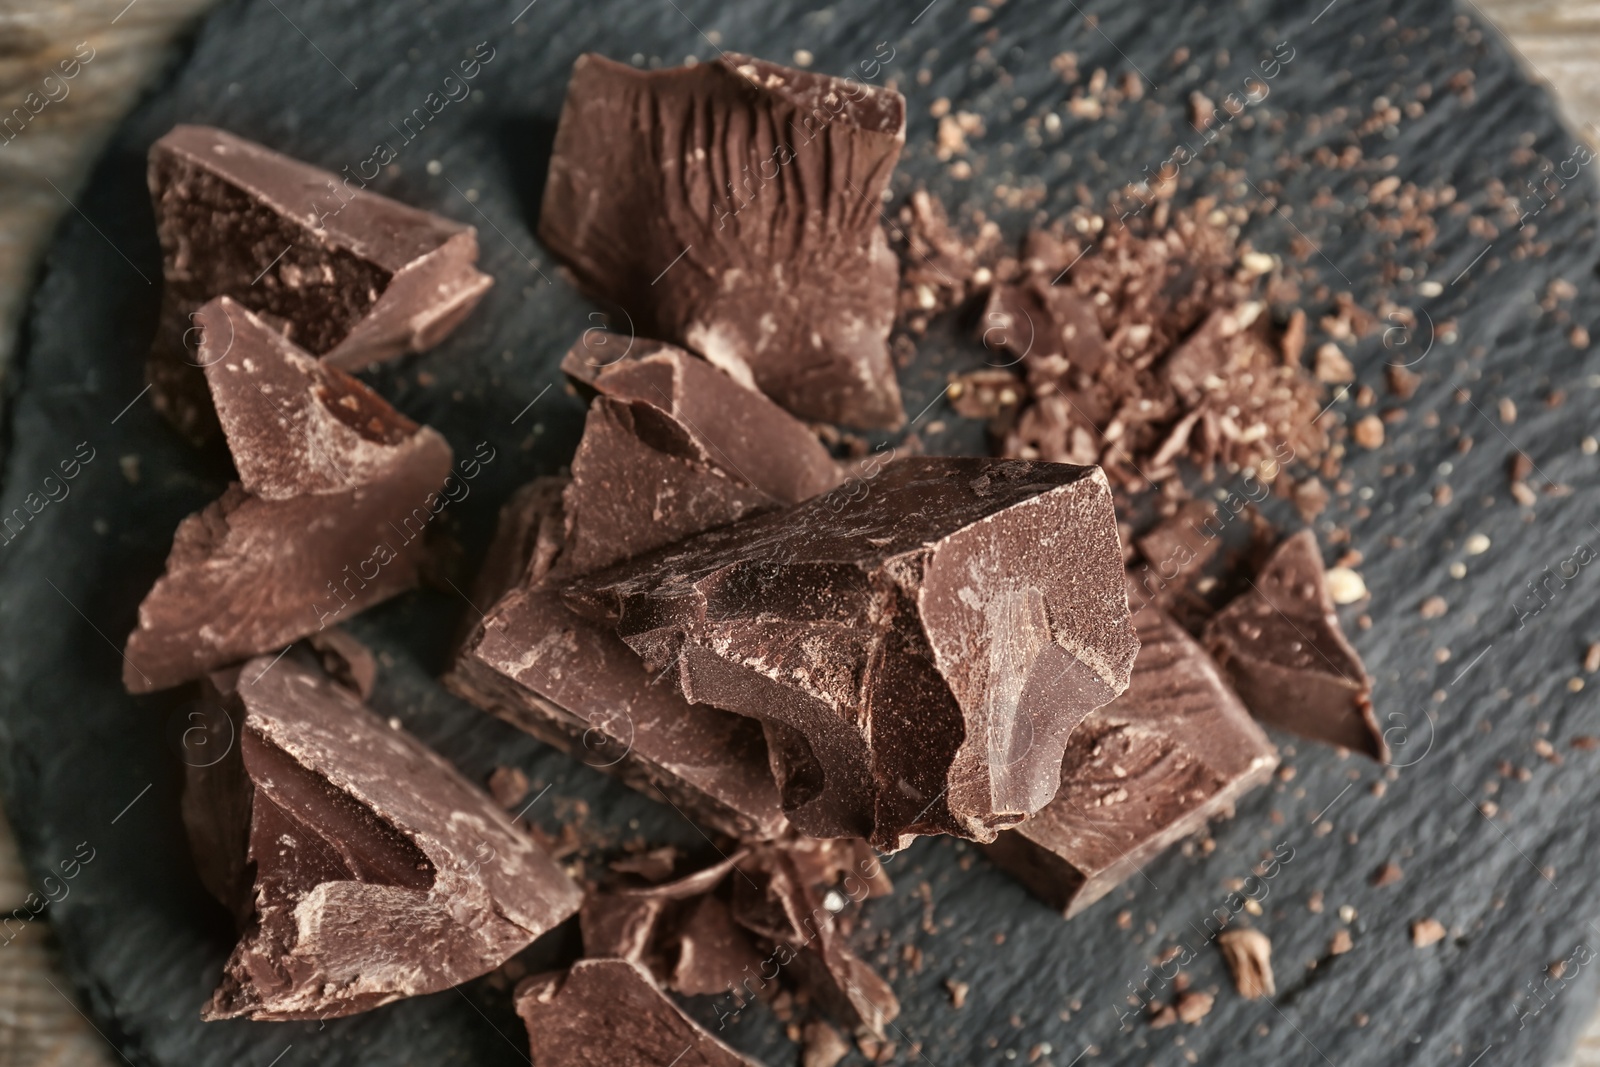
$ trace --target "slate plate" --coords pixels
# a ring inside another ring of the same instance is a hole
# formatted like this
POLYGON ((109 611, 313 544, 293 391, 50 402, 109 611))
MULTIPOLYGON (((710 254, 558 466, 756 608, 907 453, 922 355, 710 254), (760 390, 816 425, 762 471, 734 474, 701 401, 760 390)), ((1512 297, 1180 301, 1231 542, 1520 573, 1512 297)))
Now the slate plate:
MULTIPOLYGON (((582 409, 558 384, 556 359, 598 309, 574 295, 530 233, 570 62, 586 49, 655 66, 726 47, 783 60, 806 48, 820 70, 843 73, 894 50, 880 75, 909 93, 911 122, 896 195, 924 183, 952 202, 983 206, 1015 237, 1033 210, 1059 215, 1085 195, 1098 203, 1196 137, 1183 116, 1191 89, 1219 100, 1288 41, 1270 93, 1184 169, 1184 185, 1222 191, 1252 210, 1245 231, 1258 248, 1287 253, 1297 241, 1303 267, 1379 312, 1381 294, 1423 312, 1416 330, 1372 334, 1354 349, 1361 382, 1381 390, 1385 361, 1413 361, 1425 381, 1382 449, 1350 458, 1352 494, 1320 524, 1325 546, 1340 523, 1374 593, 1370 629, 1350 631, 1378 682, 1377 700, 1403 768, 1385 769, 1279 737, 1296 776, 1248 798, 1208 852, 1174 850, 1081 918, 1065 924, 959 841, 924 840, 889 864, 900 891, 873 906, 861 942, 888 967, 902 1001, 897 1062, 1117 1063, 1543 1064, 1558 1061, 1596 1001, 1587 947, 1597 942, 1594 754, 1567 743, 1599 728, 1593 692, 1567 689, 1586 645, 1600 636, 1593 609, 1600 569, 1571 563, 1540 601, 1524 585, 1597 546, 1595 464, 1577 445, 1594 428, 1600 358, 1568 343, 1569 323, 1535 305, 1556 276, 1578 288, 1561 306, 1593 329, 1592 184, 1587 172, 1519 232, 1540 167, 1570 160, 1574 139, 1497 44, 1441 1, 1143 6, 1097 2, 1095 25, 1069 0, 1009 0, 981 23, 959 2, 718 5, 687 0, 359 5, 300 1, 229 3, 206 22, 183 69, 124 125, 50 251, 14 383, 2 512, 24 505, 62 461, 93 454, 69 489, 0 545, 0 657, 5 799, 36 880, 90 854, 49 910, 95 1022, 131 1063, 174 1065, 518 1064, 527 1048, 505 992, 484 982, 328 1024, 198 1023, 231 940, 224 917, 200 890, 179 831, 178 800, 188 710, 170 698, 129 699, 119 687, 119 649, 180 519, 222 491, 228 461, 183 447, 139 397, 160 269, 142 173, 146 146, 177 121, 211 122, 337 171, 389 143, 399 154, 377 189, 478 226, 494 291, 439 350, 378 369, 368 379, 411 416, 439 428, 462 455, 487 439, 498 453, 451 521, 471 560, 511 488, 571 457, 582 409), (1203 924, 1262 856, 1281 844, 1294 855, 1266 885, 1259 925, 1274 941, 1279 993, 1270 1003, 1237 998, 1203 924), (1173 990, 1144 969, 1162 948, 1182 941, 1195 953, 1184 973, 1219 997, 1201 1026, 1156 1030, 1118 1020, 1135 984, 1168 1001, 1173 990), (1440 213, 1437 238, 1423 247, 1359 219, 1370 183, 1388 173, 1425 187, 1452 185, 1467 214, 1440 213), (1053 56, 1072 51, 1080 69, 1148 74, 1145 98, 1096 123, 1072 118, 1053 56), (936 97, 983 116, 974 177, 960 182, 932 154, 936 97), (408 144, 401 124, 482 41, 493 50, 467 102, 449 104, 408 144), (1574 488, 1521 510, 1507 498, 1504 469, 1516 441, 1538 466, 1530 481, 1574 488), (1443 943, 1413 949, 1408 924, 1431 915, 1450 928, 1443 943), (1352 908, 1353 952, 1326 957, 1343 905, 1352 908), (1427 107, 1386 123, 1377 96, 1403 109, 1428 85, 1427 107), (1367 162, 1348 170, 1316 160, 1355 143, 1367 162), (1389 860, 1405 869, 1399 884, 1375 889, 1368 876, 1389 860), (1417 605, 1435 593, 1450 603, 1442 619, 1422 620, 1417 605), (998 185, 1038 199, 994 212, 998 185), (951 1011, 944 980, 970 983, 966 1007, 951 1011), (1462 543, 1474 531, 1493 539, 1488 553, 1468 558, 1462 543), (1566 761, 1556 766, 1531 748, 1544 735, 1566 761), (902 945, 921 949, 920 970, 901 964, 902 945), (1562 979, 1546 981, 1546 964, 1572 958, 1562 979), (1521 414, 1502 425, 1501 396, 1521 414)), ((480 779, 497 763, 521 765, 547 794, 530 814, 550 830, 577 819, 588 838, 707 845, 679 816, 452 699, 433 682, 464 604, 455 593, 420 592, 365 614, 353 627, 386 657, 374 702, 480 779)), ((937 400, 946 371, 980 365, 984 353, 947 321, 902 376, 910 412, 937 400)), ((774 1016, 760 1005, 724 1022, 722 1037, 775 1065, 797 1061, 774 1016)), ((979 448, 982 435, 935 404, 919 425, 934 452, 979 448)), ((576 939, 567 929, 529 951, 530 968, 571 955, 576 939)), ((707 997, 691 1005, 714 1029, 727 1007, 707 997)))

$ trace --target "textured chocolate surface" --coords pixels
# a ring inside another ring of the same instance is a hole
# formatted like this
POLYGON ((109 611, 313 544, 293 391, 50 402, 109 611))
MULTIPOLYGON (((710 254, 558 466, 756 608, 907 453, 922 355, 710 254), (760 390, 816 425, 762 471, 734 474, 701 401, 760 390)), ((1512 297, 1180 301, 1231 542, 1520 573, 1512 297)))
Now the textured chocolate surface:
POLYGON ((898 268, 879 223, 879 201, 904 141, 905 102, 897 92, 727 53, 711 61, 669 70, 641 71, 590 53, 576 60, 559 126, 539 223, 539 236, 587 289, 628 309, 638 333, 681 343, 801 417, 868 427, 893 427, 905 419, 886 340, 893 321, 898 268))
POLYGON ((1146 607, 1132 616, 1141 645, 1127 692, 1091 715, 1071 734, 1063 762, 1060 793, 1039 814, 986 847, 991 858, 1046 902, 1070 917, 1090 906, 1179 839, 1203 828, 1208 819, 1231 809, 1238 796, 1266 782, 1278 762, 1275 749, 1226 682, 1209 654, 1177 624, 1156 607, 1146 607))
POLYGON ((740 837, 772 837, 786 828, 759 724, 719 709, 688 703, 674 686, 656 678, 609 627, 574 613, 544 576, 561 558, 548 538, 561 527, 562 501, 553 479, 523 491, 502 513, 502 527, 489 556, 496 576, 516 571, 509 561, 528 551, 519 583, 494 604, 472 632, 445 682, 456 694, 659 800, 665 798, 706 826, 740 837))
MULTIPOLYGON (((567 534, 562 569, 569 574, 587 572, 764 510, 806 499, 839 484, 843 475, 812 431, 762 394, 738 383, 720 369, 674 346, 651 343, 648 352, 609 364, 584 381, 600 394, 591 406, 582 440, 572 463, 573 480, 565 495, 567 534)), ((589 336, 577 344, 562 364, 576 377, 588 368, 582 359, 596 342, 589 336)), ((605 349, 624 352, 628 339, 614 337, 605 349)))
POLYGON ((1286 539, 1258 572, 1250 589, 1225 606, 1205 627, 1204 640, 1226 672, 1245 704, 1257 718, 1302 736, 1341 746, 1385 762, 1389 754, 1370 699, 1370 682, 1358 654, 1344 636, 1326 588, 1321 553, 1314 533, 1308 528, 1286 539))
POLYGON ((577 910, 582 893, 551 859, 485 795, 427 747, 366 709, 353 694, 291 655, 277 661, 265 656, 208 678, 211 694, 238 724, 239 745, 218 764, 191 768, 184 810, 201 868, 231 872, 207 878, 208 887, 247 921, 205 1017, 280 1020, 332 1018, 454 986, 493 969, 577 910), (247 875, 254 878, 246 906, 239 895, 247 875))
POLYGON ((442 502, 436 493, 451 469, 451 449, 438 433, 410 422, 356 379, 307 355, 254 315, 225 297, 210 303, 196 315, 205 330, 206 373, 240 478, 217 501, 179 524, 164 573, 140 605, 138 627, 128 636, 123 683, 134 693, 167 688, 229 663, 278 648, 416 585, 427 525, 442 502))
POLYGON ((625 958, 645 966, 662 986, 684 994, 724 994, 738 1004, 757 996, 770 999, 782 988, 802 994, 848 1028, 864 1026, 881 1036, 885 1024, 899 1012, 894 991, 849 947, 848 938, 863 901, 893 891, 880 862, 863 841, 792 838, 744 848, 718 863, 674 880, 646 886, 592 890, 581 911, 585 955, 625 958))
POLYGON ((830 489, 842 480, 841 472, 811 428, 759 392, 750 389, 711 364, 674 345, 610 335, 605 338, 590 335, 573 346, 562 362, 563 371, 600 393, 620 400, 643 401, 661 409, 682 427, 700 453, 698 459, 746 482, 784 504, 796 503, 830 489), (626 353, 597 368, 591 361, 597 352, 626 353))
POLYGON ((834 494, 716 530, 570 584, 568 601, 596 618, 609 619, 652 671, 664 671, 687 698, 757 717, 764 725, 788 816, 805 834, 862 838, 881 848, 903 848, 908 834, 947 833, 983 840, 1043 807, 1056 792, 1065 737, 1087 714, 1124 690, 1137 645, 1128 622, 1121 558, 1108 487, 1095 468, 964 458, 908 458, 889 465, 857 495, 834 494))
POLYGON ((515 993, 517 1010, 527 1024, 533 1063, 545 1067, 761 1067, 755 1062, 733 1051, 688 1017, 663 993, 643 967, 627 960, 580 960, 567 973, 535 976, 519 984, 515 993))
POLYGON ((305 350, 346 369, 434 346, 463 319, 493 282, 474 267, 478 254, 475 229, 367 191, 359 176, 337 176, 211 126, 178 125, 151 147, 148 178, 163 252, 163 306, 149 371, 156 407, 190 437, 204 437, 215 429, 193 339, 191 314, 212 298, 227 295, 260 315, 305 350))

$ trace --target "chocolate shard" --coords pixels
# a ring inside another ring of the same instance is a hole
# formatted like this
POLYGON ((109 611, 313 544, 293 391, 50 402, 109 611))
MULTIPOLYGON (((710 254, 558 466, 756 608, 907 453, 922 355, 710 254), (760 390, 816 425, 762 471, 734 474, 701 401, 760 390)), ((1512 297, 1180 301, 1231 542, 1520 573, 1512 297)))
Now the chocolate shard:
POLYGON ((763 395, 745 386, 711 364, 678 347, 660 342, 633 341, 613 335, 605 348, 627 354, 595 369, 586 363, 595 347, 593 337, 577 342, 563 360, 562 369, 600 393, 615 399, 648 403, 666 412, 684 431, 701 455, 701 461, 739 478, 784 504, 796 503, 831 489, 843 480, 841 470, 809 427, 763 395))
POLYGON ((905 100, 895 91, 797 70, 730 53, 710 63, 646 72, 589 53, 576 60, 560 122, 539 221, 539 235, 589 292, 630 309, 638 332, 685 345, 802 418, 870 427, 896 427, 905 419, 887 342, 894 318, 898 267, 879 222, 879 202, 904 141, 905 100))
MULTIPOLYGON (((768 839, 784 832, 787 826, 769 770, 761 728, 757 723, 716 708, 691 705, 670 684, 659 683, 609 627, 573 613, 540 568, 556 565, 559 555, 544 563, 537 552, 524 566, 522 582, 498 600, 468 638, 444 684, 455 694, 656 798, 664 797, 702 825, 741 838, 768 839)), ((562 527, 562 496, 547 486, 508 509, 490 558, 511 557, 545 543, 544 534, 529 538, 528 529, 551 531, 562 527), (540 515, 529 515, 530 504, 542 507, 540 515)))
POLYGON ((293 656, 255 658, 239 668, 209 675, 210 694, 238 725, 238 744, 221 763, 191 770, 183 808, 203 870, 217 868, 216 850, 229 849, 229 871, 254 870, 248 909, 239 909, 239 878, 206 878, 208 886, 248 919, 203 1017, 286 1021, 346 1016, 406 997, 447 989, 495 968, 578 909, 582 891, 483 793, 418 741, 364 708, 352 693, 293 656), (227 802, 210 809, 204 802, 220 796, 227 802))
POLYGON ((493 281, 474 267, 478 253, 475 229, 366 191, 357 177, 339 177, 213 127, 179 125, 151 146, 148 177, 164 259, 164 282, 161 320, 148 371, 156 407, 191 439, 209 437, 216 427, 192 345, 192 313, 213 298, 228 295, 286 333, 301 349, 348 369, 436 345, 467 315, 493 281))
POLYGON ((756 513, 779 507, 779 501, 709 462, 687 429, 650 403, 599 396, 591 406, 582 439, 572 462, 573 479, 565 494, 567 534, 562 566, 580 574, 756 513))
POLYGON ((196 315, 205 332, 206 371, 242 483, 231 484, 220 499, 179 524, 165 572, 146 596, 125 650, 124 685, 132 692, 151 692, 197 678, 212 669, 281 647, 416 585, 427 524, 444 502, 436 493, 450 471, 452 451, 440 435, 405 418, 358 380, 307 355, 253 314, 225 297, 209 303, 196 315))
POLYGON ((1069 918, 1083 911, 1177 841, 1203 828, 1208 819, 1229 811, 1240 796, 1267 781, 1278 762, 1276 750, 1225 681, 1210 655, 1173 620, 1154 606, 1136 612, 1132 618, 1141 644, 1127 692, 1088 717, 1071 735, 1061 769, 1061 792, 1039 814, 985 847, 991 858, 1047 903, 1069 918))
POLYGON ((705 894, 689 904, 675 931, 678 953, 670 981, 671 988, 686 995, 721 994, 738 985, 746 976, 759 973, 763 960, 742 928, 735 923, 728 905, 718 897, 705 894))
POLYGON ((753 879, 733 883, 733 918, 778 952, 771 958, 786 960, 794 979, 829 1015, 853 1029, 864 1028, 882 1039, 886 1025, 899 1015, 899 1002, 890 985, 850 949, 832 911, 825 907, 789 853, 772 849, 762 857, 761 869, 753 879))
POLYGON ((580 911, 580 929, 585 956, 596 958, 617 958, 648 965, 658 926, 669 901, 663 897, 629 896, 610 893, 590 893, 585 898, 580 911))
POLYGON ((642 966, 626 960, 590 959, 577 962, 567 973, 532 976, 519 984, 514 995, 516 1008, 529 1030, 532 1061, 540 1067, 591 1067, 601 1063, 615 1067, 761 1067, 756 1062, 736 1053, 692 1020, 665 995, 642 966))
POLYGON ((1303 736, 1348 748, 1385 763, 1389 753, 1370 701, 1370 681, 1358 654, 1342 633, 1325 581, 1321 554, 1314 533, 1307 528, 1283 541, 1259 571, 1250 590, 1235 598, 1209 621, 1202 636, 1253 715, 1263 721, 1303 736))
POLYGON ((831 494, 709 532, 568 584, 568 603, 597 619, 609 619, 651 671, 667 671, 688 700, 752 715, 763 723, 789 818, 801 832, 820 837, 863 837, 879 848, 901 849, 915 833, 948 833, 984 841, 1042 808, 1055 793, 1067 734, 1089 713, 1124 690, 1137 646, 1128 618, 1120 548, 1108 485, 1097 468, 986 459, 913 457, 891 463, 858 494, 831 494))

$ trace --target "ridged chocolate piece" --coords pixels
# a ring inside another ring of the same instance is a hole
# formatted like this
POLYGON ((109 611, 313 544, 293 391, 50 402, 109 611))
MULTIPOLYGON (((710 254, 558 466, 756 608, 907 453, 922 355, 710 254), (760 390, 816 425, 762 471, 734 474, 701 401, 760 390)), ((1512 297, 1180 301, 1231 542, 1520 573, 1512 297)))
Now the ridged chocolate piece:
POLYGON ((352 368, 436 345, 467 315, 493 281, 474 266, 478 253, 475 229, 365 190, 361 177, 335 175, 221 130, 205 126, 179 125, 151 146, 148 177, 164 259, 162 314, 148 369, 154 403, 187 437, 204 440, 216 430, 193 339, 191 314, 214 297, 228 296, 260 315, 306 351, 340 367, 352 368))
POLYGON ((539 236, 590 292, 629 309, 637 332, 683 344, 801 417, 867 427, 895 427, 905 419, 887 343, 894 316, 898 267, 880 224, 880 200, 904 141, 904 100, 897 92, 797 70, 730 53, 708 63, 646 72, 589 53, 577 59, 560 120, 539 222, 539 236))
POLYGON ((1370 681, 1358 654, 1344 636, 1326 587, 1321 553, 1314 533, 1307 528, 1285 540, 1262 567, 1250 590, 1238 596, 1212 618, 1204 630, 1204 641, 1222 666, 1247 707, 1258 719, 1305 737, 1349 748, 1381 762, 1388 760, 1388 749, 1370 702, 1370 681))
POLYGON ((539 975, 524 980, 515 991, 515 1006, 528 1028, 533 1063, 545 1067, 762 1067, 726 1046, 682 1012, 638 963, 617 959, 582 959, 564 974, 539 975))
POLYGON ((437 432, 411 422, 357 380, 302 351, 250 312, 223 296, 196 314, 205 334, 201 350, 209 358, 206 373, 240 478, 221 498, 179 525, 164 573, 144 599, 125 650, 124 683, 132 693, 165 689, 253 655, 272 652, 416 585, 427 525, 442 503, 436 493, 451 469, 452 450, 437 432))
POLYGON ((423 744, 366 709, 351 692, 291 655, 278 660, 265 656, 208 677, 211 695, 238 726, 238 742, 219 763, 189 769, 183 811, 206 883, 242 920, 243 934, 203 1015, 208 1020, 242 1017, 278 1021, 340 1017, 460 984, 495 968, 579 909, 581 890, 494 802, 423 744))
POLYGON ((1125 690, 1137 645, 1128 617, 1121 553, 1108 486, 1098 468, 971 458, 907 458, 889 465, 858 494, 831 494, 692 538, 569 584, 568 601, 593 618, 610 620, 651 671, 666 671, 685 697, 762 720, 790 821, 813 837, 863 837, 879 848, 901 848, 913 834, 947 833, 984 841, 1042 808, 1056 792, 1067 735, 1084 717, 1125 690))
POLYGON ((1091 715, 1071 734, 1061 769, 1061 791, 1040 813, 985 848, 991 858, 1047 903, 1069 918, 1084 910, 1177 841, 1203 828, 1208 819, 1229 811, 1238 797, 1267 781, 1278 762, 1274 747, 1227 684, 1210 655, 1167 615, 1153 606, 1135 612, 1133 622, 1141 644, 1127 692, 1091 715))
MULTIPOLYGON (((459 696, 659 800, 663 796, 700 824, 738 837, 771 838, 788 828, 770 772, 760 724, 716 708, 689 704, 671 684, 656 679, 609 627, 573 613, 546 575, 560 562, 560 548, 549 540, 563 526, 561 496, 549 478, 524 492, 505 509, 491 555, 496 576, 518 570, 508 561, 521 556, 520 577, 471 632, 444 684, 459 696)), ((476 592, 486 600, 498 577, 476 592)))

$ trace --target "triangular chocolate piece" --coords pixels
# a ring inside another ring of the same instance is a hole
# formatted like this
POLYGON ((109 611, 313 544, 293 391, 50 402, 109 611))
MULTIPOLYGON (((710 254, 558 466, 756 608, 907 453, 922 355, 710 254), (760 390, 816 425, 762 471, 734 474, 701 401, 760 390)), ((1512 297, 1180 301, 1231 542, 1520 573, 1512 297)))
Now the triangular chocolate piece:
POLYGON ((252 313, 224 297, 200 310, 208 368, 240 478, 213 504, 179 524, 164 572, 140 605, 138 627, 128 636, 123 682, 132 693, 165 689, 247 657, 276 650, 416 585, 429 524, 446 502, 437 492, 451 470, 451 448, 437 432, 410 422, 358 380, 308 357, 252 313))
POLYGON ((1235 598, 1206 625, 1204 639, 1251 712, 1261 720, 1299 735, 1344 747, 1386 762, 1389 751, 1370 702, 1370 682, 1359 656, 1343 634, 1326 587, 1321 553, 1314 534, 1308 528, 1283 541, 1263 566, 1248 591, 1235 598))

